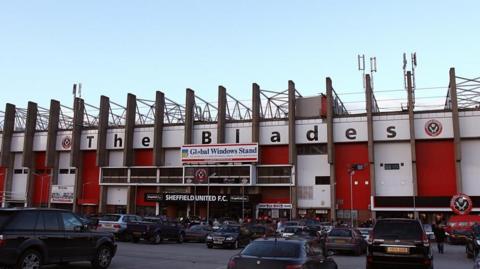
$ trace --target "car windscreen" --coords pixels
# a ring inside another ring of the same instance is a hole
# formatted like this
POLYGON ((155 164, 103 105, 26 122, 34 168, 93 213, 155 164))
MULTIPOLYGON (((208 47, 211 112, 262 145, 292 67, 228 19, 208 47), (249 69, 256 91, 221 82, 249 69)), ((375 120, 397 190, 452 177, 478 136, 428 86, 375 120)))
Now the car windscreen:
POLYGON ((433 230, 431 225, 425 225, 423 226, 425 231, 428 232, 432 232, 433 230))
POLYGON ((217 230, 219 231, 217 232, 232 233, 239 233, 240 229, 240 227, 234 226, 223 226, 217 230))
POLYGON ((422 228, 418 222, 410 221, 400 221, 380 221, 375 225, 373 234, 375 238, 383 239, 416 240, 421 240, 423 233, 422 228))
POLYGON ((115 222, 119 221, 121 216, 119 215, 105 215, 99 219, 101 220, 99 221, 110 221, 115 222))
POLYGON ((194 231, 198 231, 207 230, 207 228, 203 226, 199 225, 195 225, 191 227, 190 226, 190 230, 194 231))
POLYGON ((334 230, 330 231, 329 236, 342 237, 352 237, 352 231, 347 229, 332 229, 334 230))
POLYGON ((248 245, 241 253, 242 255, 260 257, 266 257, 289 258, 299 258, 301 251, 301 245, 297 243, 284 241, 255 241, 248 245))
POLYGON ((297 226, 300 224, 297 222, 286 222, 285 221, 284 226, 297 226))
POLYGON ((297 227, 287 226, 286 228, 285 226, 284 232, 287 233, 295 233, 299 231, 299 228, 297 227))
POLYGON ((13 214, 15 212, 4 211, 0 211, 0 228, 2 228, 9 220, 13 214))

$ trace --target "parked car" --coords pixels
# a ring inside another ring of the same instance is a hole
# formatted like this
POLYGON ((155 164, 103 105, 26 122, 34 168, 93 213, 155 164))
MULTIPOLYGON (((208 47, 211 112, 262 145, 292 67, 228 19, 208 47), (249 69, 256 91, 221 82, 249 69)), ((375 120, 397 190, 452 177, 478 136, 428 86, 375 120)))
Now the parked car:
POLYGON ((476 215, 456 215, 451 217, 448 221, 446 229, 445 229, 447 237, 447 241, 452 244, 465 244, 467 240, 467 236, 471 233, 471 227, 475 224, 480 222, 480 216, 476 215))
POLYGON ((325 253, 319 242, 314 240, 296 239, 271 238, 265 239, 258 239, 249 244, 244 250, 230 259, 227 268, 230 269, 249 269, 253 268, 258 269, 285 268, 328 269, 338 269, 337 265, 334 260, 325 253))
POLYGON ((474 226, 473 224, 472 230, 468 236, 467 235, 466 248, 466 253, 468 258, 475 258, 477 257, 479 252, 480 252, 480 226, 479 224, 475 224, 474 226))
POLYGON ((425 232, 427 236, 430 241, 434 241, 435 239, 435 235, 433 231, 433 228, 431 224, 423 224, 423 227, 425 232))
POLYGON ((141 238, 154 244, 159 244, 165 239, 169 240, 173 240, 179 243, 183 243, 185 236, 185 232, 182 225, 176 222, 166 221, 160 218, 154 217, 146 217, 141 221, 129 222, 125 230, 125 234, 129 235, 134 243, 139 242, 141 238))
POLYGON ((115 237, 122 241, 130 241, 131 239, 128 234, 124 233, 127 227, 127 222, 141 221, 142 219, 141 217, 136 215, 118 214, 106 214, 99 219, 99 223, 97 229, 98 231, 109 232, 114 233, 115 237))
POLYGON ((95 232, 90 230, 83 224, 79 217, 71 212, 63 210, 51 209, 17 208, 8 209, 0 209, 0 267, 6 266, 18 269, 38 269, 47 264, 56 264, 80 261, 90 261, 94 269, 103 269, 108 268, 116 252, 116 245, 112 233, 95 232))
POLYGON ((361 234, 365 241, 366 242, 368 242, 370 235, 371 231, 372 233, 373 228, 358 228, 358 230, 361 234))
POLYGON ((300 226, 300 222, 298 221, 283 221, 280 226, 277 230, 277 233, 282 234, 285 227, 290 226, 300 226))
POLYGON ((290 237, 296 234, 301 234, 299 233, 306 232, 308 229, 304 226, 286 226, 283 230, 281 236, 285 238, 290 237))
POLYGON ((334 228, 328 233, 326 242, 326 246, 328 250, 337 251, 346 251, 353 252, 356 256, 360 255, 365 252, 367 243, 366 243, 361 234, 357 229, 347 228, 334 228))
POLYGON ((207 235, 213 232, 213 230, 211 226, 207 225, 194 225, 189 227, 189 228, 185 230, 185 236, 184 240, 187 241, 205 242, 207 235))
POLYGON ((404 268, 409 268, 415 266, 420 268, 433 269, 433 257, 429 240, 421 224, 418 220, 408 219, 379 219, 374 226, 371 236, 368 243, 366 269, 377 268, 388 268, 395 265, 404 268))
POLYGON ((250 236, 250 232, 246 228, 239 225, 224 225, 217 230, 206 237, 206 244, 208 248, 212 248, 215 246, 225 248, 223 247, 228 247, 234 249, 236 249, 241 246, 245 246, 251 241, 250 236))
POLYGON ((275 233, 273 229, 268 226, 264 225, 257 224, 255 225, 247 226, 246 228, 248 229, 250 236, 250 238, 253 242, 253 240, 264 237, 269 237, 274 235, 275 233))

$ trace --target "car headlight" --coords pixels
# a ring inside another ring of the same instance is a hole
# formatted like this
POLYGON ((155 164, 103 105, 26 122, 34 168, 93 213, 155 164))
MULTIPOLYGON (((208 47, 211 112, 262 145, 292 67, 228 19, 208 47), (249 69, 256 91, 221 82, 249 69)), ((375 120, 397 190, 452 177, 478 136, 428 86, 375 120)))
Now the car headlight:
POLYGON ((480 245, 480 240, 477 239, 476 242, 477 245, 480 245))
POLYGON ((230 241, 234 240, 234 238, 230 236, 226 238, 226 241, 230 241))
POLYGON ((213 239, 212 236, 209 235, 205 238, 208 240, 212 240, 213 239))

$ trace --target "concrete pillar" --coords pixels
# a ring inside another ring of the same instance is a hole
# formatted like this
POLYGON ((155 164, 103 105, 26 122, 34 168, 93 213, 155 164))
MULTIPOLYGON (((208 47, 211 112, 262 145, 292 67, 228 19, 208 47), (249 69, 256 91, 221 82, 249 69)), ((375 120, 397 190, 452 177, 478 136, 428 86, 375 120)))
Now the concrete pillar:
POLYGON ((184 134, 184 144, 192 144, 193 142, 192 136, 193 136, 194 113, 195 99, 195 94, 193 90, 188 88, 186 90, 186 102, 185 113, 184 134))
POLYGON ((454 139, 455 154, 456 180, 457 193, 462 193, 463 191, 462 183, 461 162, 461 142, 459 122, 458 101, 457 94, 455 68, 450 68, 449 73, 449 87, 452 109, 452 119, 454 139))
POLYGON ((225 134, 226 112, 226 105, 227 101, 226 90, 223 86, 219 86, 218 89, 218 102, 217 123, 217 142, 218 144, 225 143, 225 134))
MULTIPOLYGON (((107 137, 107 133, 109 122, 109 118, 110 102, 108 97, 102 95, 100 99, 99 117, 98 126, 97 143, 96 158, 96 162, 97 166, 101 169, 103 167, 108 166, 109 159, 109 155, 108 151, 106 147, 107 137)), ((98 209, 99 213, 104 213, 106 204, 106 193, 107 187, 100 184, 99 197, 99 202, 98 209)), ((81 177, 81 173, 78 173, 76 176, 81 177)), ((83 176, 82 178, 82 185, 83 183, 83 176)), ((83 190, 83 184, 82 186, 82 192, 83 190)))
POLYGON ((331 198, 331 220, 336 222, 336 188, 335 165, 335 151, 333 133, 333 116, 334 118, 333 111, 333 89, 332 82, 331 78, 327 77, 326 79, 327 109, 327 143, 328 161, 330 169, 330 184, 331 194, 330 192, 331 198))
POLYGON ((6 105, 4 117, 4 124, 2 134, 2 142, 0 154, 0 166, 5 167, 10 167, 10 159, 12 159, 11 154, 11 147, 12 137, 14 130, 16 109, 15 105, 7 103, 6 105))
MULTIPOLYGON (((374 151, 373 128, 373 118, 372 114, 373 106, 373 90, 371 86, 371 80, 370 75, 367 74, 365 77, 366 89, 366 102, 367 122, 368 144, 368 156, 369 166, 368 164, 370 175, 370 180, 371 196, 376 197, 375 174, 375 162, 374 151)), ((376 218, 376 212, 372 211, 372 218, 376 218)))
POLYGON ((50 104, 49 115, 48 125, 47 140, 46 155, 45 166, 50 168, 55 166, 57 154, 56 145, 58 129, 60 112, 60 102, 56 100, 51 100, 50 104))
MULTIPOLYGON (((410 146, 411 150, 412 168, 412 178, 413 196, 414 200, 418 195, 417 169, 416 166, 416 138, 415 134, 414 113, 414 107, 412 77, 411 71, 407 71, 407 88, 408 104, 408 108, 410 132, 410 146)), ((414 217, 418 219, 418 213, 415 209, 415 200, 414 201, 414 217)))
POLYGON ((153 157, 155 166, 163 166, 164 164, 165 156, 163 146, 163 126, 164 122, 165 102, 165 97, 163 92, 157 91, 156 93, 155 106, 154 129, 154 136, 153 157))
POLYGON ((134 153, 133 144, 134 132, 136 117, 136 96, 132 94, 128 94, 127 101, 126 116, 124 134, 125 134, 124 143, 124 158, 123 160, 124 166, 132 166, 134 163, 134 153))
POLYGON ((291 189, 292 215, 293 218, 296 218, 297 212, 298 199, 296 190, 297 184, 296 168, 297 166, 297 158, 296 135, 295 131, 296 123, 295 110, 296 99, 295 90, 295 86, 294 82, 290 80, 288 83, 288 113, 289 135, 289 162, 292 166, 295 172, 293 176, 294 176, 294 185, 291 189))
POLYGON ((259 132, 260 112, 260 105, 261 107, 260 98, 260 87, 258 84, 254 83, 252 85, 252 142, 254 143, 258 143, 259 141, 259 132))
POLYGON ((28 172, 26 188, 26 202, 27 206, 32 206, 33 195, 35 190, 34 178, 33 172, 35 169, 34 157, 33 146, 33 142, 36 126, 38 110, 37 104, 33 102, 28 102, 27 115, 24 133, 23 155, 22 153, 23 161, 23 166, 29 168, 28 172))
MULTIPOLYGON (((73 122, 72 139, 70 155, 71 166, 76 168, 77 172, 83 170, 82 154, 80 148, 81 140, 81 136, 83 129, 83 122, 84 118, 85 110, 84 100, 80 98, 74 98, 74 111, 73 122)), ((73 209, 75 213, 77 209, 77 196, 78 198, 82 188, 81 183, 81 179, 79 176, 78 172, 75 179, 74 194, 74 200, 73 209)))

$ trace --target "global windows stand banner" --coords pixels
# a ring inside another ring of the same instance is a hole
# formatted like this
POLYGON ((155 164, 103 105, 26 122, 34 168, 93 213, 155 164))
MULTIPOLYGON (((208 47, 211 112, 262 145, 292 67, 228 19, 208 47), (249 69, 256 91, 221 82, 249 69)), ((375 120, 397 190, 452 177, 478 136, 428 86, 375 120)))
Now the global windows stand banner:
POLYGON ((55 203, 72 204, 74 200, 74 186, 52 185, 51 203, 55 203))
POLYGON ((185 145, 181 147, 181 155, 182 163, 204 163, 227 162, 258 162, 258 144, 225 144, 203 145, 185 145))

